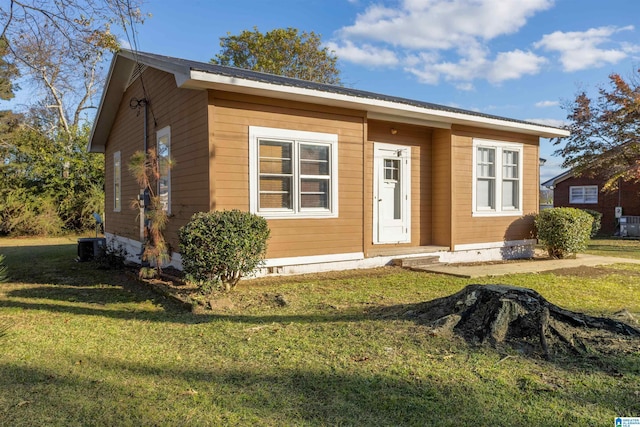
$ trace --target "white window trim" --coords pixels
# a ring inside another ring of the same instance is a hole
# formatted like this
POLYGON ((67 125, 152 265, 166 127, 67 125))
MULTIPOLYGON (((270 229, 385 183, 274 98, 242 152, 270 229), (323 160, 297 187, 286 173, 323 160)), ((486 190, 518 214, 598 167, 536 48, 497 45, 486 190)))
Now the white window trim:
POLYGON ((569 204, 581 204, 598 205, 598 198, 599 190, 597 185, 583 185, 579 186, 569 186, 569 204), (572 199, 572 188, 578 188, 582 189, 582 198, 579 202, 572 199), (596 193, 596 201, 586 201, 586 191, 588 188, 595 189, 596 193))
POLYGON ((271 219, 323 218, 338 218, 338 134, 333 134, 254 126, 249 126, 249 169, 250 191, 250 212, 271 219), (299 159, 296 152, 293 163, 294 175, 292 191, 293 195, 293 209, 289 211, 271 210, 265 210, 259 211, 259 179, 258 168, 259 139, 285 140, 293 142, 295 146, 300 143, 313 143, 329 145, 331 154, 330 177, 331 183, 329 204, 331 209, 325 210, 299 209, 299 176, 298 167, 299 159))
POLYGON ((523 144, 517 143, 510 143, 498 141, 473 138, 472 173, 472 217, 518 216, 523 215, 523 177, 524 151, 523 144), (495 209, 485 210, 478 210, 476 205, 477 199, 477 149, 480 147, 492 148, 496 150, 495 157, 495 209), (503 150, 514 151, 518 151, 518 178, 518 182, 519 204, 518 209, 504 209, 502 206, 502 187, 503 159, 502 154, 503 150))
POLYGON ((113 194, 114 198, 113 212, 121 212, 122 198, 122 170, 121 153, 122 152, 118 151, 113 154, 113 167, 114 175, 113 180, 114 190, 113 194), (120 165, 116 174, 116 164, 120 165), (118 198, 116 192, 117 187, 119 191, 118 198))
MULTIPOLYGON (((167 138, 168 157, 171 158, 171 153, 172 149, 171 144, 171 126, 167 126, 157 131, 156 136, 156 154, 159 158, 159 151, 158 146, 160 139, 166 136, 167 138)), ((167 215, 171 215, 172 196, 171 173, 171 168, 169 168, 167 172, 168 178, 168 187, 167 210, 166 209, 167 215)), ((160 194, 159 182, 158 184, 157 192, 158 198, 160 194)))

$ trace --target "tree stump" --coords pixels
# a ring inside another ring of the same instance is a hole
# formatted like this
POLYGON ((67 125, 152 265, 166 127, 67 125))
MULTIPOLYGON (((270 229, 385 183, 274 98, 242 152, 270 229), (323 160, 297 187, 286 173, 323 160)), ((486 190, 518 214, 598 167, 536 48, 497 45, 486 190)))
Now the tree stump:
POLYGON ((417 304, 400 314, 413 319, 422 324, 428 325, 433 334, 442 336, 457 335, 474 344, 484 344, 498 348, 506 344, 526 354, 537 354, 547 359, 557 354, 564 353, 580 354, 598 350, 603 347, 635 351, 640 347, 640 330, 628 324, 608 318, 596 317, 563 309, 549 302, 534 290, 518 287, 502 285, 470 285, 457 293, 447 297, 417 304))

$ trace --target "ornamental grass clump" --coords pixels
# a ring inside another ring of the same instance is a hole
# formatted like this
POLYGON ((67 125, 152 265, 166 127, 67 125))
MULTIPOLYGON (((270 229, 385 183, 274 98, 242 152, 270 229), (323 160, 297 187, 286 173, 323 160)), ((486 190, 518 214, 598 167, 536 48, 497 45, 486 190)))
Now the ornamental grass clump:
POLYGON ((593 217, 588 213, 579 209, 562 207, 544 210, 537 215, 535 219, 535 224, 537 231, 537 237, 540 243, 544 245, 550 257, 555 258, 565 258, 571 255, 575 256, 579 252, 584 251, 587 247, 592 230, 593 217))
POLYGON ((232 290, 240 279, 263 265, 267 247, 267 242, 270 233, 267 222, 264 218, 250 213, 237 210, 202 212, 194 214, 188 223, 180 229, 179 235, 183 269, 188 279, 196 284, 204 291, 210 290, 219 283, 226 292, 232 290))

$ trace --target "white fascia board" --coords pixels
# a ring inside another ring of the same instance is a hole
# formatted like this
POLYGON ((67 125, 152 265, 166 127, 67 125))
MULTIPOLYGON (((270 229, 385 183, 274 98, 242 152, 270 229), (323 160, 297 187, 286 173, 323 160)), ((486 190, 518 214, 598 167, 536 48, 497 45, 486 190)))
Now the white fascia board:
POLYGON ((117 113, 124 89, 135 63, 125 58, 120 58, 120 54, 117 54, 111 62, 105 85, 89 138, 87 148, 88 152, 104 153, 106 141, 114 118, 117 113))
POLYGON ((569 170, 548 180, 543 183, 541 183, 541 186, 544 186, 548 188, 554 187, 556 185, 574 176, 573 171, 574 170, 569 170))
POLYGON ((217 89, 308 102, 339 107, 363 110, 369 112, 395 116, 400 120, 407 115, 412 119, 429 122, 475 126, 525 133, 547 138, 570 136, 568 131, 535 124, 513 122, 496 118, 477 116, 462 113, 438 110, 370 98, 364 98, 297 87, 280 85, 233 77, 223 76, 202 71, 191 70, 188 80, 181 75, 179 87, 195 89, 217 89))

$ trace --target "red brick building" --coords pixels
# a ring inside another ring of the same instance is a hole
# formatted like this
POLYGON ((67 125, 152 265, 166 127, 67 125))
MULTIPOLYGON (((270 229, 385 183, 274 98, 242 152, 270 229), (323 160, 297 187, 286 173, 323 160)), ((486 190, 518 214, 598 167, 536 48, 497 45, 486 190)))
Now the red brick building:
POLYGON ((602 188, 604 183, 603 179, 583 177, 576 177, 569 171, 555 177, 541 184, 553 190, 553 199, 554 207, 570 207, 584 209, 590 209, 602 213, 602 224, 600 234, 607 235, 614 235, 617 231, 618 221, 615 215, 615 207, 622 207, 622 216, 640 216, 640 184, 635 182, 621 182, 617 189, 605 192, 602 188))

